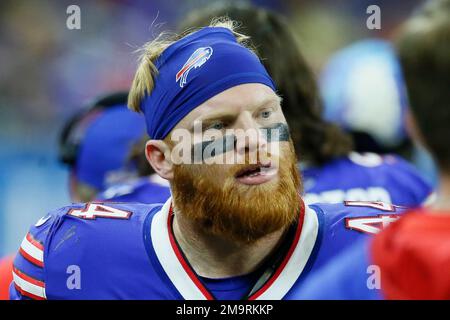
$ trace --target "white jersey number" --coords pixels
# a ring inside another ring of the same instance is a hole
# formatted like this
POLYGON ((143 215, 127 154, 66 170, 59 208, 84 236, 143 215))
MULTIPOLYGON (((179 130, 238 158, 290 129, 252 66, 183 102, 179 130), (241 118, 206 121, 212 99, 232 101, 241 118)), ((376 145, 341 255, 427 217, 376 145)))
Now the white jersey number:
POLYGON ((386 227, 391 223, 396 221, 400 217, 396 215, 379 215, 375 217, 368 217, 346 218, 345 221, 345 227, 348 229, 354 230, 365 233, 370 234, 376 234, 382 230, 386 227))
MULTIPOLYGON (((350 218, 345 218, 345 228, 369 234, 376 234, 382 230, 386 227, 391 223, 397 220, 400 216, 393 214, 382 214, 375 216, 370 216, 350 218)), ((396 212, 396 206, 388 203, 381 202, 359 201, 344 201, 345 205, 347 206, 368 207, 387 212, 396 212)))
POLYGON ((129 219, 131 215, 131 212, 111 207, 103 204, 95 203, 88 203, 84 208, 76 209, 72 209, 66 214, 73 216, 83 219, 92 220, 98 217, 104 218, 121 219, 129 219))

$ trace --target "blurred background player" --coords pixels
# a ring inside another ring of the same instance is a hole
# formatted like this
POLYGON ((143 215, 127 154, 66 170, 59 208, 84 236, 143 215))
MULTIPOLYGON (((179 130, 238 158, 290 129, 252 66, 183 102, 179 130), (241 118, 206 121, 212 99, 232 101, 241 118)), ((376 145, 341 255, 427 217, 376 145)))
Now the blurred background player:
POLYGON ((152 203, 165 202, 170 195, 170 185, 167 180, 163 179, 158 175, 154 171, 147 161, 144 151, 145 141, 148 141, 148 136, 144 135, 141 139, 130 148, 127 162, 132 163, 136 166, 136 173, 140 177, 123 183, 115 184, 99 194, 96 199, 98 200, 122 202, 131 202, 152 203))
POLYGON ((320 88, 324 103, 324 118, 337 124, 353 137, 355 152, 372 152, 382 154, 394 153, 399 155, 413 163, 430 183, 435 185, 437 172, 431 157, 420 145, 412 140, 406 131, 406 117, 409 104, 402 72, 394 49, 389 41, 375 38, 359 41, 339 51, 332 56, 322 72, 320 80, 320 88))
POLYGON ((375 237, 372 241, 362 243, 344 254, 309 281, 298 295, 299 298, 324 299, 437 299, 450 300, 450 223, 450 128, 448 124, 450 120, 450 40, 450 0, 431 0, 407 22, 400 35, 397 45, 400 61, 405 77, 410 102, 411 112, 408 117, 409 130, 415 139, 426 146, 434 156, 440 172, 440 189, 435 203, 428 208, 416 209, 409 212, 405 216, 375 237))
POLYGON ((304 181, 305 201, 309 203, 325 202, 336 203, 346 200, 363 201, 381 201, 400 205, 415 206, 425 203, 432 198, 432 188, 409 163, 394 155, 380 156, 373 154, 362 154, 354 152, 351 137, 342 131, 335 125, 324 120, 322 116, 322 107, 314 76, 302 54, 296 39, 285 19, 274 12, 253 6, 235 4, 237 5, 216 5, 203 10, 192 12, 181 25, 181 29, 190 28, 207 25, 214 17, 227 16, 239 22, 238 31, 248 34, 256 51, 262 58, 262 62, 273 77, 283 101, 282 105, 291 133, 304 181))
MULTIPOLYGON (((59 160, 70 168, 69 190, 72 201, 77 202, 87 202, 95 200, 104 200, 117 196, 116 201, 141 201, 139 195, 144 191, 146 200, 154 203, 163 202, 170 196, 170 190, 166 181, 154 175, 139 179, 138 167, 143 165, 132 160, 132 148, 142 137, 145 131, 145 122, 142 116, 128 110, 127 105, 128 92, 116 92, 102 96, 71 117, 64 127, 60 137, 59 160), (135 190, 133 198, 119 195, 128 193, 135 190)), ((7 299, 12 275, 12 264, 13 256, 8 256, 0 261, 0 299, 7 299)))
MULTIPOLYGON (((142 138, 145 131, 145 123, 142 116, 129 111, 126 105, 128 92, 117 92, 102 97, 94 102, 90 106, 73 116, 67 123, 62 132, 60 140, 60 160, 70 167, 70 192, 73 202, 85 202, 113 197, 131 190, 138 189, 143 182, 139 177, 138 170, 139 163, 130 160, 133 146, 142 138)), ((170 194, 167 185, 162 179, 153 179, 145 178, 145 182, 149 181, 147 198, 157 202, 164 202, 170 194)), ((131 201, 139 201, 136 199, 127 199, 131 201)))

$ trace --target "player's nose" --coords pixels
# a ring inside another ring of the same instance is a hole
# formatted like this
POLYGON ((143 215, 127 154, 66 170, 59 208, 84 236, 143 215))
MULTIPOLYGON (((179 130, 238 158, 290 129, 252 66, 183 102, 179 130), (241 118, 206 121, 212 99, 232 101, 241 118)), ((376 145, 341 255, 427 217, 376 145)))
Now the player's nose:
POLYGON ((238 118, 237 124, 236 145, 236 152, 241 155, 248 153, 254 153, 263 150, 267 150, 267 143, 266 136, 263 134, 259 125, 252 116, 251 113, 245 112, 238 118))

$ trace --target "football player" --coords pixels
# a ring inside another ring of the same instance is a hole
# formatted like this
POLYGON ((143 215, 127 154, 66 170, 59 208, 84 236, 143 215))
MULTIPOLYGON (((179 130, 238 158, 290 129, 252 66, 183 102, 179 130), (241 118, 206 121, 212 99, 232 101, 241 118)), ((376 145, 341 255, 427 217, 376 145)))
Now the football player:
POLYGON ((440 190, 436 201, 430 208, 411 210, 399 221, 392 225, 369 241, 363 241, 358 245, 344 253, 308 281, 298 293, 297 298, 326 299, 438 299, 450 300, 450 220, 450 161, 449 144, 450 130, 448 124, 450 120, 449 106, 450 66, 450 48, 449 44, 450 24, 450 0, 434 0, 429 2, 405 24, 397 44, 400 61, 404 73, 409 96, 411 113, 408 118, 411 135, 426 146, 433 155, 440 169, 440 190))
POLYGON ((293 293, 305 280, 323 267, 334 256, 359 239, 366 237, 357 227, 375 232, 396 219, 402 208, 378 202, 348 202, 344 204, 306 205, 300 195, 302 184, 298 173, 296 156, 275 84, 255 53, 245 46, 246 36, 233 30, 233 21, 218 18, 211 26, 173 38, 161 36, 144 46, 129 96, 129 107, 144 113, 149 137, 145 150, 148 161, 157 174, 171 183, 171 197, 163 204, 96 202, 70 205, 50 213, 33 226, 25 237, 14 262, 11 299, 293 299, 293 293), (370 218, 370 226, 364 224, 370 218))
MULTIPOLYGON (((194 11, 182 24, 183 30, 208 24, 216 16, 227 16, 239 23, 236 30, 250 36, 253 47, 262 59, 262 62, 277 85, 277 92, 283 99, 283 111, 289 126, 304 181, 304 200, 309 203, 325 202, 330 203, 338 203, 345 200, 372 201, 380 201, 408 206, 415 206, 431 202, 434 196, 432 188, 409 163, 394 155, 363 154, 352 151, 352 139, 336 126, 322 119, 322 110, 317 87, 313 74, 302 55, 295 38, 285 20, 280 16, 270 11, 252 6, 237 4, 233 5, 215 5, 199 11, 194 11)), ((136 196, 146 203, 145 184, 135 191, 126 196, 131 199, 136 196)))
POLYGON ((417 167, 425 179, 435 185, 437 175, 435 166, 428 152, 422 147, 412 141, 406 130, 406 119, 409 104, 404 81, 397 55, 393 46, 389 41, 378 39, 366 39, 354 43, 340 50, 332 56, 322 72, 320 79, 320 88, 324 103, 324 117, 328 120, 338 124, 353 137, 355 151, 361 152, 375 152, 379 154, 397 154, 407 159, 417 167))
POLYGON ((140 140, 145 131, 145 122, 143 117, 126 109, 128 92, 116 92, 102 96, 76 114, 66 123, 61 135, 59 153, 60 161, 69 166, 70 170, 70 194, 73 201, 78 202, 85 202, 97 199, 104 199, 108 195, 135 188, 145 181, 152 188, 152 192, 148 192, 147 198, 154 202, 165 201, 169 196, 169 190, 166 182, 155 179, 138 179, 138 163, 129 160, 131 147, 140 140))
POLYGON ((152 204, 153 203, 164 202, 170 197, 170 186, 168 181, 157 175, 149 164, 145 156, 144 149, 148 136, 145 134, 140 140, 131 146, 127 162, 136 165, 136 174, 140 177, 121 183, 115 184, 105 190, 96 196, 96 200, 123 202, 136 202, 152 204))
MULTIPOLYGON (((99 193, 109 186, 118 190, 123 190, 125 182, 133 186, 143 182, 138 178, 136 164, 128 161, 128 153, 132 145, 137 142, 145 131, 145 120, 141 117, 126 108, 128 92, 114 92, 98 98, 71 117, 65 125, 60 136, 59 147, 59 160, 70 168, 69 189, 70 195, 73 201, 90 201, 100 197, 99 193), (120 182, 120 188, 116 185, 120 182), (120 126, 116 125, 120 122, 120 126)), ((0 299, 6 299, 12 275, 11 271, 13 256, 2 258, 0 265, 0 299)), ((155 202, 165 201, 169 196, 168 187, 154 178, 155 182, 145 179, 147 185, 153 190, 145 196, 155 202)))

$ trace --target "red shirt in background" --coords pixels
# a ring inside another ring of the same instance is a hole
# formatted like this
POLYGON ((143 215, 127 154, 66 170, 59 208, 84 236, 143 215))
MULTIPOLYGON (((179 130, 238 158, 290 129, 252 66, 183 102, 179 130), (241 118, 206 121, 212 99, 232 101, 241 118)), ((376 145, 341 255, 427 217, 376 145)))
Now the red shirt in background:
POLYGON ((373 260, 382 270, 382 286, 385 297, 389 299, 450 299, 450 212, 438 212, 426 209, 420 209, 408 214, 375 237, 372 246, 373 260))
POLYGON ((0 259, 0 300, 8 300, 9 298, 9 287, 13 279, 12 274, 12 269, 14 257, 13 255, 0 259))

